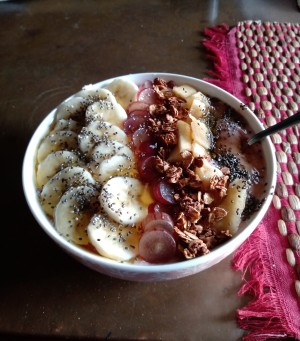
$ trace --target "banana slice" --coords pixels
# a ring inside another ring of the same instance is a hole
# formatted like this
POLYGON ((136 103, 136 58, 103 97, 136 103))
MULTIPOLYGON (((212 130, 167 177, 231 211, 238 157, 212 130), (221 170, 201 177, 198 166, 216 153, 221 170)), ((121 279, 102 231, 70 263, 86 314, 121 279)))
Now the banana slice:
POLYGON ((199 156, 201 157, 206 156, 208 155, 208 151, 201 145, 194 141, 193 143, 192 141, 192 153, 194 157, 199 157, 199 156))
POLYGON ((98 171, 100 163, 107 159, 109 159, 114 156, 117 155, 123 156, 129 158, 127 159, 133 161, 134 159, 134 154, 130 148, 122 143, 119 142, 114 140, 107 139, 103 139, 101 142, 94 147, 91 157, 91 162, 90 160, 89 166, 93 173, 98 173, 98 171))
POLYGON ((171 162, 181 161, 181 153, 187 150, 192 152, 192 137, 190 124, 182 120, 178 120, 177 123, 178 137, 178 141, 177 145, 172 151, 168 159, 171 162))
POLYGON ((81 97, 77 96, 79 97, 72 97, 69 99, 61 103, 57 108, 55 114, 55 120, 66 119, 72 118, 73 119, 77 121, 82 121, 84 118, 85 113, 86 109, 90 103, 90 102, 85 99, 85 98, 81 97))
POLYGON ((71 151, 63 150, 64 151, 59 151, 48 154, 48 155, 42 162, 38 164, 36 177, 38 188, 42 187, 49 179, 59 171, 69 166, 82 166, 83 162, 81 160, 78 155, 71 151))
POLYGON ((107 101, 111 102, 116 103, 116 99, 112 93, 108 90, 104 88, 98 86, 94 84, 90 84, 85 86, 84 86, 81 91, 78 92, 74 95, 77 97, 81 97, 83 98, 91 103, 99 101, 107 101))
POLYGON ((93 174, 96 179, 102 184, 114 177, 118 175, 122 176, 126 176, 133 177, 137 175, 137 171, 133 159, 127 156, 119 155, 115 155, 110 158, 103 161, 93 168, 93 174))
POLYGON ((99 193, 96 189, 90 186, 70 187, 62 196, 57 205, 54 212, 55 226, 58 232, 65 238, 70 241, 80 245, 86 245, 90 242, 87 233, 87 227, 92 217, 98 209, 99 205, 98 197, 99 193))
POLYGON ((103 139, 93 150, 92 157, 92 161, 96 161, 100 162, 111 157, 115 155, 118 155, 127 156, 133 159, 134 158, 134 154, 132 150, 126 145, 122 143, 115 140, 107 139, 103 139))
POLYGON ((241 217, 246 204, 247 192, 248 191, 246 181, 242 179, 235 179, 229 186, 227 191, 227 195, 219 206, 227 211, 227 215, 219 221, 217 221, 215 227, 219 230, 229 230, 231 234, 235 234, 237 231, 241 222, 241 217))
POLYGON ((131 81, 127 79, 123 78, 119 78, 117 79, 116 79, 106 86, 106 89, 110 90, 112 92, 116 99, 119 104, 126 110, 129 104, 137 99, 137 94, 139 89, 137 85, 131 81))
POLYGON ((190 114, 196 118, 202 118, 208 113, 210 106, 210 102, 207 96, 206 96, 201 92, 196 92, 186 98, 187 104, 190 110, 190 114))
POLYGON ((61 195, 71 187, 74 187, 82 185, 87 185, 89 184, 94 185, 95 181, 91 174, 88 171, 81 167, 67 167, 55 174, 44 186, 40 194, 41 198, 41 203, 45 212, 49 215, 52 216, 55 207, 60 199, 61 195))
POLYGON ((210 185, 210 180, 213 176, 217 176, 221 177, 224 176, 221 170, 214 165, 212 161, 208 161, 208 160, 204 158, 203 161, 203 165, 200 167, 195 167, 195 172, 199 177, 203 184, 203 187, 207 190, 209 189, 210 185))
POLYGON ((191 86, 186 84, 182 85, 173 87, 173 91, 175 95, 186 100, 189 97, 197 92, 197 90, 191 86))
POLYGON ((123 124, 127 117, 127 113, 119 103, 106 100, 99 100, 88 107, 86 111, 86 120, 89 122, 93 120, 99 120, 108 122, 121 128, 123 124))
POLYGON ((71 119, 59 119, 56 123, 53 128, 53 131, 59 131, 66 130, 73 131, 77 133, 81 130, 82 126, 79 122, 74 120, 70 118, 71 119))
POLYGON ((140 237, 140 231, 135 227, 120 225, 118 225, 102 215, 96 214, 92 218, 87 228, 88 235, 91 243, 102 256, 118 261, 128 261, 137 256, 138 254, 138 244, 140 237))
POLYGON ((66 130, 67 131, 54 131, 49 133, 42 141, 38 149, 37 155, 37 159, 38 163, 42 162, 46 157, 48 155, 53 152, 60 150, 75 150, 78 148, 77 135, 75 132, 66 130))
POLYGON ((193 141, 197 143, 207 150, 211 149, 212 141, 212 134, 208 126, 200 119, 196 119, 194 116, 190 115, 191 122, 190 124, 191 128, 191 132, 193 141))
POLYGON ((138 224, 140 222, 146 217, 148 209, 146 204, 141 203, 140 197, 143 195, 144 189, 142 182, 135 178, 118 176, 112 178, 106 182, 101 191, 99 198, 101 205, 110 218, 118 223, 128 225, 138 224))
POLYGON ((78 136, 79 146, 80 150, 85 154, 89 155, 96 144, 99 143, 105 139, 112 139, 121 143, 126 144, 128 140, 126 133, 119 127, 108 122, 102 121, 93 121, 88 124, 88 126, 83 128, 78 136))

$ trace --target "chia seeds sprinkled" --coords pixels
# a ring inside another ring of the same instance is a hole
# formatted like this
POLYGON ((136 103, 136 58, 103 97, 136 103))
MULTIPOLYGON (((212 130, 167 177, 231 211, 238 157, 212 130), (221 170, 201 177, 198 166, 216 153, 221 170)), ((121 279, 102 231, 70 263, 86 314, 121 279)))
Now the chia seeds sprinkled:
MULTIPOLYGON (((55 209, 56 205, 56 197, 68 192, 68 196, 64 196, 60 203, 67 206, 70 214, 74 216, 66 222, 69 233, 62 233, 68 240, 72 240, 72 236, 76 228, 86 228, 81 218, 86 212, 91 218, 90 223, 98 232, 105 227, 110 231, 106 236, 112 240, 122 243, 136 231, 137 226, 133 222, 140 213, 128 210, 128 206, 123 199, 123 192, 114 193, 108 181, 116 176, 112 173, 107 175, 106 169, 102 169, 102 162, 117 155, 124 159, 115 162, 115 169, 120 176, 139 177, 131 170, 136 170, 134 164, 136 159, 125 151, 124 147, 110 139, 121 141, 124 131, 114 124, 106 122, 104 111, 115 110, 116 106, 108 95, 93 89, 90 95, 85 94, 86 99, 81 101, 73 100, 64 104, 65 112, 60 114, 62 119, 70 119, 54 122, 59 132, 50 132, 47 138, 53 151, 58 149, 73 151, 85 165, 83 171, 73 173, 72 170, 77 161, 74 157, 66 157, 66 161, 60 165, 58 170, 65 174, 63 178, 57 176, 48 178, 48 182, 52 185, 52 192, 47 197, 43 192, 43 188, 40 188, 41 203, 55 209), (100 200, 99 191, 101 191, 102 200, 106 203, 109 210, 119 217, 119 225, 111 222, 109 216, 100 200), (89 170, 98 182, 96 185, 90 183, 89 179, 85 177, 85 169, 89 170), (78 192, 73 189, 89 185, 91 190, 78 192), (126 226, 123 219, 126 214, 126 226), (106 176, 105 181, 99 181, 106 176), (76 132, 72 131, 73 127, 76 132)), ((222 114, 222 120, 221 124, 213 106, 214 102, 203 95, 203 100, 209 100, 209 110, 203 110, 203 122, 208 126, 210 131, 208 138, 211 146, 209 152, 220 168, 225 167, 229 169, 230 182, 237 178, 245 180, 243 186, 238 188, 238 191, 250 188, 251 185, 259 183, 261 179, 258 171, 254 170, 250 172, 244 167, 234 149, 229 149, 223 146, 216 147, 218 138, 223 134, 227 134, 228 138, 233 137, 240 122, 236 123, 235 111, 227 107, 222 114)), ((247 219, 262 206, 263 200, 258 200, 253 195, 248 195, 245 209, 242 215, 243 220, 247 219)), ((128 193, 128 200, 139 200, 131 190, 128 193)), ((81 235, 77 237, 77 241, 82 241, 87 234, 86 229, 81 235)), ((135 249, 134 245, 124 244, 124 250, 135 249)), ((158 151, 160 144, 157 142, 149 147, 158 151)), ((145 208, 140 205, 135 205, 140 212, 145 208)), ((239 207, 235 214, 241 215, 239 207)), ((130 189, 134 189, 134 185, 130 183, 130 189)), ((100 236, 96 241, 101 242, 100 236)), ((128 179, 123 181, 128 184, 128 179)), ((131 144, 127 143, 126 148, 131 144)))
POLYGON ((248 219, 256 212, 261 208, 265 199, 258 199, 252 195, 251 194, 247 196, 245 209, 244 210, 242 214, 242 220, 244 221, 248 219))

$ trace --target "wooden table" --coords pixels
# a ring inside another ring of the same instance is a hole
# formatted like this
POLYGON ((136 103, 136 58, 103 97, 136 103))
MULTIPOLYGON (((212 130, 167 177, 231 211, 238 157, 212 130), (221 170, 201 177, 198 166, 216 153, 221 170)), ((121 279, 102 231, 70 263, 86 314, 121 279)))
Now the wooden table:
POLYGON ((0 339, 6 340, 34 338, 40 340, 53 338, 73 340, 83 339, 98 340, 239 340, 245 332, 237 327, 235 319, 236 309, 243 306, 248 298, 238 298, 237 293, 242 281, 241 274, 231 270, 231 256, 209 270, 190 277, 173 281, 153 283, 128 282, 107 277, 86 268, 72 259, 57 247, 39 227, 29 210, 24 198, 21 182, 21 166, 26 147, 33 132, 45 115, 61 101, 78 90, 84 85, 122 74, 152 71, 180 73, 200 78, 209 76, 207 71, 212 67, 202 47, 203 32, 206 27, 226 23, 231 26, 242 20, 251 19, 287 22, 297 22, 300 15, 295 1, 275 1, 270 2, 234 0, 187 1, 91 0, 45 0, 41 1, 14 1, 0 2, 0 97, 1 129, 2 219, 0 257, 1 261, 0 298, 0 339))

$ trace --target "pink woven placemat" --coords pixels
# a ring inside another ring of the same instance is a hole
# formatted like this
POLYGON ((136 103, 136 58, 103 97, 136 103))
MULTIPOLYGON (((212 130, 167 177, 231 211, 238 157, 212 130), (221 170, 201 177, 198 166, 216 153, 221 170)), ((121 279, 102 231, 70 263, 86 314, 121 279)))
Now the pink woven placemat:
MULTIPOLYGON (((246 330, 244 340, 264 340, 288 338, 300 339, 300 194, 299 174, 300 168, 299 125, 274 134, 271 138, 275 147, 278 171, 277 176, 277 184, 272 203, 266 215, 258 227, 245 243, 238 249, 233 258, 233 268, 243 273, 243 284, 238 295, 251 295, 251 302, 237 311, 237 320, 240 327, 246 330)), ((211 72, 211 78, 206 80, 223 88, 239 98, 252 109, 264 125, 268 127, 285 118, 292 115, 300 109, 300 25, 287 23, 244 21, 231 28, 224 24, 216 27, 209 28, 205 31, 206 37, 203 43, 207 49, 209 57, 214 61, 214 68, 211 72)))

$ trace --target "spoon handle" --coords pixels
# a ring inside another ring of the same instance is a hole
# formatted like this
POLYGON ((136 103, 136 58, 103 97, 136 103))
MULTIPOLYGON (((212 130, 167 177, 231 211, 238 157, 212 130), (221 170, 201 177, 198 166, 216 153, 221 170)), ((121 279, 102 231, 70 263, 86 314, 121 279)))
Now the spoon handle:
POLYGON ((263 138, 278 131, 282 130, 286 128, 296 124, 300 122, 300 112, 298 112, 293 115, 262 131, 252 136, 248 141, 248 145, 251 145, 259 141, 263 138))

